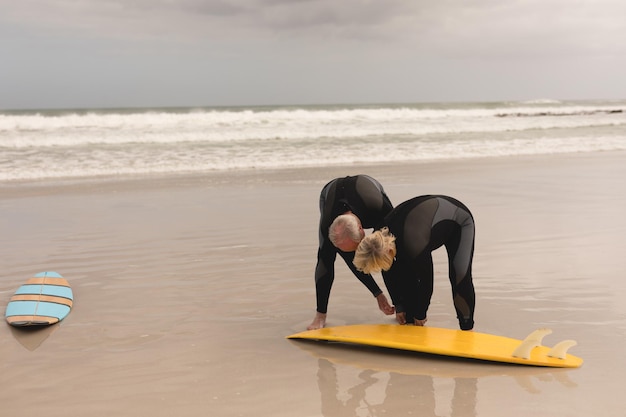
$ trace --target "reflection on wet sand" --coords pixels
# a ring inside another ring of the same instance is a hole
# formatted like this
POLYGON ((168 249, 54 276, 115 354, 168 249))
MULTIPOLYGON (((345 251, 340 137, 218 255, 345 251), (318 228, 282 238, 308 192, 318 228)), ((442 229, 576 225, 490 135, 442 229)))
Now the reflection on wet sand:
MULTIPOLYGON (((433 377, 426 375, 410 375, 391 372, 383 372, 371 370, 362 370, 358 375, 359 382, 347 389, 347 398, 343 400, 338 382, 336 366, 326 359, 319 359, 318 384, 321 396, 322 414, 326 417, 346 415, 357 415, 375 416, 384 415, 399 416, 404 415, 437 416, 437 410, 436 391, 433 377), (377 386, 382 398, 378 403, 370 398, 369 391, 376 391, 377 386)), ((454 378, 454 392, 451 403, 451 416, 457 417, 476 416, 476 400, 477 378, 454 378)))
POLYGON ((409 415, 432 416, 441 415, 441 410, 447 410, 446 414, 455 417, 475 417, 480 379, 490 377, 511 377, 521 389, 532 394, 542 392, 537 383, 557 383, 569 388, 578 386, 567 376, 571 370, 564 369, 495 364, 472 360, 442 357, 424 354, 340 344, 299 341, 291 342, 318 359, 317 382, 321 397, 322 414, 326 417, 348 416, 409 415), (341 377, 348 372, 352 377, 341 377))
POLYGON ((30 351, 34 351, 53 333, 58 329, 60 323, 48 326, 35 326, 19 327, 9 326, 14 337, 20 344, 30 351))

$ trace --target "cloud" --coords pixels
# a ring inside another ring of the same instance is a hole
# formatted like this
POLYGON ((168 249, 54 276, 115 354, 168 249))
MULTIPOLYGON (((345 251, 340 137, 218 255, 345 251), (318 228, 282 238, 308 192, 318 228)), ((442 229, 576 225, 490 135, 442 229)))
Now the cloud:
POLYGON ((279 38, 286 35, 320 37, 331 36, 339 38, 352 32, 366 34, 377 27, 383 27, 396 16, 407 12, 404 2, 397 0, 390 0, 386 2, 345 0, 338 2, 326 0, 214 0, 210 1, 188 0, 171 1, 167 0, 110 1, 96 0, 85 2, 62 0, 49 0, 42 2, 27 0, 17 2, 2 0, 3 15, 0 19, 9 22, 43 32, 72 33, 95 37, 126 38, 168 38, 172 36, 182 40, 196 40, 222 38, 246 39, 255 38, 279 38))
POLYGON ((131 41, 148 41, 202 43, 231 42, 301 42, 307 44, 322 42, 346 43, 369 42, 391 45, 397 48, 416 48, 449 56, 467 53, 484 55, 515 54, 532 55, 570 53, 581 51, 601 54, 612 49, 624 51, 621 40, 626 30, 626 3, 615 0, 515 0, 509 1, 485 0, 468 3, 448 0, 433 2, 416 2, 401 0, 216 0, 209 1, 193 0, 80 1, 60 0, 35 1, 31 0, 1 0, 3 15, 0 19, 26 30, 45 35, 131 41))
POLYGON ((476 99, 507 97, 574 97, 578 96, 611 97, 623 95, 620 69, 626 66, 626 45, 622 40, 626 30, 626 3, 621 0, 479 0, 468 2, 445 0, 426 2, 399 0, 13 0, 0 0, 0 54, 9 58, 1 69, 0 90, 12 92, 1 97, 0 107, 40 105, 44 101, 60 107, 61 101, 87 103, 180 103, 252 103, 353 102, 476 99))

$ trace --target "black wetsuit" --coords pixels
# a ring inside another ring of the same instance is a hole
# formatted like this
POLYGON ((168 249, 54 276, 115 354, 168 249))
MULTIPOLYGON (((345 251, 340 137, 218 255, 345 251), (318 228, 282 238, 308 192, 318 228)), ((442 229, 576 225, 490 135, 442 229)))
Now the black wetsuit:
POLYGON ((397 312, 405 312, 407 323, 413 323, 414 319, 425 320, 433 291, 433 270, 432 251, 445 244, 449 261, 449 278, 451 283, 454 304, 461 329, 466 330, 472 329, 474 324, 475 294, 472 279, 472 263, 474 248, 475 227, 472 215, 467 207, 460 202, 450 197, 439 195, 427 195, 411 199, 397 206, 385 219, 385 224, 396 238, 396 258, 389 271, 383 272, 383 277, 397 312))
POLYGON ((380 227, 384 218, 393 208, 392 204, 378 181, 366 175, 359 175, 334 179, 324 186, 320 195, 320 211, 319 246, 315 276, 317 303, 317 312, 326 313, 331 289, 334 279, 334 263, 338 252, 355 275, 370 291, 375 297, 383 293, 371 275, 357 271, 352 262, 354 258, 354 252, 344 252, 339 250, 330 242, 328 229, 336 217, 350 211, 358 217, 364 229, 380 227))

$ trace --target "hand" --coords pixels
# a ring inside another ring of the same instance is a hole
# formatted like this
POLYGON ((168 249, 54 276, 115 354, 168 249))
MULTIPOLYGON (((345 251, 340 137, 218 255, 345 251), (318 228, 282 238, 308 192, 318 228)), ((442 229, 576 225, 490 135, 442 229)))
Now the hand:
POLYGON ((406 313, 404 312, 397 312, 396 315, 396 319, 398 323, 402 325, 406 324, 406 313))
POLYGON ((324 327, 326 323, 326 317, 327 315, 323 313, 316 312, 315 318, 314 319, 311 324, 307 327, 307 330, 314 330, 319 329, 324 327))
POLYGON ((376 297, 378 304, 379 309, 386 315, 391 315, 395 313, 395 308, 389 304, 389 302, 383 292, 376 297))

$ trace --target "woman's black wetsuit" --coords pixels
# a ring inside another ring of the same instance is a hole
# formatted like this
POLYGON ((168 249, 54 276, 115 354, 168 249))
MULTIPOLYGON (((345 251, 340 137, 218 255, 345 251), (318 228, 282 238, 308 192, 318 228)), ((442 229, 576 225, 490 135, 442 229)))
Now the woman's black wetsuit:
POLYGON ((331 289, 334 279, 334 263, 338 252, 355 276, 366 286, 375 297, 383 293, 371 275, 357 271, 352 262, 354 258, 354 252, 344 252, 337 249, 330 241, 328 235, 328 229, 336 217, 350 211, 358 217, 364 229, 380 227, 385 216, 391 211, 393 207, 382 186, 378 181, 366 175, 359 175, 334 179, 324 186, 320 195, 320 209, 319 246, 315 274, 317 309, 319 313, 326 313, 331 289))
POLYGON ((472 329, 474 324, 475 294, 472 279, 472 262, 474 249, 475 227, 472 215, 465 205, 451 197, 439 195, 427 195, 411 199, 397 206, 385 219, 385 224, 396 238, 396 258, 389 271, 383 272, 383 277, 397 312, 405 312, 407 323, 413 323, 414 319, 425 320, 433 291, 433 268, 432 251, 445 244, 449 261, 449 278, 451 283, 454 304, 461 329, 466 330, 472 329))

